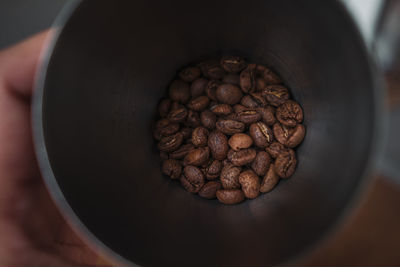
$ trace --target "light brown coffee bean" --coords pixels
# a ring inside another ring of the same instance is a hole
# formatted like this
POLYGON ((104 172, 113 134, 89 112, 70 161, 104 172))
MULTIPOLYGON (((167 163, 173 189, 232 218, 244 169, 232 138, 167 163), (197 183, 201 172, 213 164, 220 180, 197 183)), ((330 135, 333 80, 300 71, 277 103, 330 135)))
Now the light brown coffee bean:
POLYGON ((176 160, 172 159, 168 159, 163 162, 162 169, 163 174, 167 175, 168 176, 172 179, 178 179, 181 175, 182 171, 182 167, 180 162, 176 160))
POLYGON ((264 66, 258 64, 257 69, 258 72, 268 85, 276 85, 282 83, 282 81, 279 76, 270 69, 264 66))
POLYGON ((158 144, 158 149, 165 152, 172 152, 178 149, 180 145, 181 145, 183 141, 183 137, 182 133, 179 132, 175 134, 170 136, 163 137, 158 144))
POLYGON ((204 164, 208 161, 210 154, 210 149, 207 147, 202 147, 190 151, 185 157, 183 161, 183 163, 185 166, 189 165, 200 166, 204 164))
POLYGON ((266 148, 274 139, 273 133, 272 131, 265 123, 261 122, 256 122, 258 123, 251 124, 249 130, 250 135, 252 138, 256 146, 262 148, 266 148))
POLYGON ((266 107, 258 108, 257 110, 260 114, 262 118, 262 121, 268 125, 268 126, 272 126, 276 123, 276 119, 274 113, 275 115, 275 110, 272 106, 268 106, 266 107))
POLYGON ((183 81, 188 82, 192 82, 201 76, 201 72, 199 68, 197 67, 185 67, 179 74, 179 76, 183 81))
POLYGON ((221 203, 229 205, 237 204, 243 201, 245 197, 243 191, 239 189, 229 189, 227 190, 218 190, 216 194, 217 198, 221 203))
POLYGON ((271 159, 270 155, 266 152, 262 151, 259 151, 257 154, 256 158, 254 160, 251 165, 251 167, 257 175, 262 176, 264 176, 269 168, 270 167, 271 159))
POLYGON ((196 146, 200 147, 201 146, 206 146, 208 141, 208 136, 209 132, 206 128, 202 127, 198 127, 194 129, 192 133, 192 143, 196 146))
POLYGON ((174 109, 170 111, 167 117, 169 121, 175 123, 182 122, 187 118, 188 112, 186 108, 184 107, 179 107, 181 108, 174 109))
POLYGON ((218 116, 224 116, 229 114, 233 112, 233 110, 231 106, 227 104, 216 104, 218 105, 211 106, 210 110, 215 114, 218 116))
POLYGON ((189 99, 190 97, 189 84, 181 80, 176 80, 172 82, 169 88, 169 95, 172 100, 178 102, 182 103, 186 103, 189 99))
POLYGON ((193 193, 198 193, 204 185, 205 183, 204 176, 200 169, 194 166, 186 166, 183 171, 184 175, 180 176, 180 181, 182 185, 188 192, 193 193))
POLYGON ((276 185, 279 181, 280 177, 276 174, 274 164, 271 164, 266 175, 264 177, 261 183, 260 192, 265 193, 266 193, 272 190, 276 185))
POLYGON ((249 148, 253 143, 253 142, 252 138, 248 135, 243 133, 237 133, 230 137, 229 141, 228 142, 229 146, 234 150, 237 151, 241 149, 249 148))
POLYGON ((188 108, 193 110, 196 111, 202 111, 208 107, 209 103, 209 98, 206 96, 199 96, 199 97, 192 99, 188 104, 188 108))
POLYGON ((226 104, 233 105, 239 103, 243 95, 242 96, 242 92, 237 86, 230 84, 222 84, 217 88, 216 93, 216 97, 219 102, 226 104))
POLYGON ((227 155, 229 161, 230 160, 234 166, 243 166, 247 164, 250 164, 255 158, 257 154, 256 150, 252 148, 247 148, 249 149, 243 149, 238 151, 230 150, 229 151, 227 155))
POLYGON ((190 152, 195 149, 195 146, 193 144, 189 143, 190 144, 184 144, 178 148, 178 149, 173 152, 172 151, 169 155, 169 158, 174 159, 182 159, 190 152))
POLYGON ((266 148, 266 150, 270 155, 273 159, 274 158, 278 157, 279 154, 287 150, 287 148, 282 144, 278 142, 274 141, 271 145, 266 148))
POLYGON ((214 159, 219 160, 224 160, 226 157, 229 149, 228 144, 228 140, 227 138, 222 132, 218 131, 214 131, 209 134, 208 142, 208 146, 214 159))
POLYGON ((234 120, 218 120, 216 124, 216 128, 223 133, 230 135, 232 135, 236 133, 240 133, 244 131, 245 129, 245 125, 243 122, 239 122, 234 120))
POLYGON ((225 71, 231 73, 237 73, 243 70, 246 66, 247 65, 244 59, 240 57, 234 56, 225 56, 221 58, 220 64, 225 71))
POLYGON ((209 79, 215 79, 217 80, 222 79, 223 75, 224 75, 224 71, 220 65, 218 61, 214 60, 208 60, 198 64, 204 76, 209 79))
POLYGON ((216 124, 217 118, 215 114, 209 110, 206 110, 202 112, 200 116, 201 122, 203 126, 211 130, 214 129, 216 124))
POLYGON ((260 120, 261 119, 261 115, 257 112, 257 110, 252 109, 248 109, 237 113, 237 120, 244 123, 248 125, 256 122, 260 120))
POLYGON ((172 101, 170 99, 166 98, 165 98, 161 100, 158 106, 159 115, 163 118, 167 116, 170 110, 172 101))
POLYGON ((298 103, 294 101, 290 100, 288 100, 277 108, 276 112, 276 116, 279 121, 284 125, 290 127, 294 127, 298 124, 302 122, 303 118, 303 113, 302 109, 298 103))
POLYGON ((290 96, 287 88, 283 86, 279 85, 271 85, 264 88, 262 92, 264 96, 271 105, 277 107, 282 104, 288 100, 290 96))
POLYGON ((223 83, 228 83, 238 86, 240 86, 240 76, 236 74, 230 74, 232 73, 225 75, 222 80, 223 83))
POLYGON ((210 160, 208 164, 204 170, 205 175, 208 180, 213 180, 219 177, 222 169, 222 162, 218 160, 210 160))
POLYGON ((295 153, 292 149, 288 149, 288 150, 282 153, 277 157, 274 165, 274 169, 277 174, 282 178, 288 178, 294 173, 296 166, 297 162, 295 153))
POLYGON ((256 87, 256 69, 257 65, 255 64, 248 64, 248 66, 241 72, 240 77, 240 86, 241 88, 244 93, 248 93, 254 91, 256 87))
POLYGON ((243 192, 246 197, 250 199, 254 199, 255 198, 259 195, 260 191, 260 180, 259 178, 254 171, 250 170, 246 170, 239 175, 239 182, 241 186, 243 192))
POLYGON ((273 128, 274 134, 277 140, 282 144, 290 148, 293 148, 299 145, 303 140, 305 136, 305 128, 302 124, 298 124, 295 128, 289 128, 279 123, 276 123, 273 128))
POLYGON ((190 93, 193 99, 194 98, 195 98, 205 94, 205 89, 208 83, 208 80, 203 78, 199 78, 192 82, 192 83, 190 87, 190 93))
POLYGON ((216 92, 217 88, 221 85, 221 82, 217 80, 210 80, 207 85, 205 89, 205 92, 209 99, 211 99, 213 101, 217 101, 216 92))
POLYGON ((209 181, 211 182, 207 182, 201 189, 198 194, 202 197, 208 199, 212 199, 216 198, 216 192, 221 189, 221 184, 217 181, 209 181))
POLYGON ((241 172, 241 168, 233 165, 234 164, 228 163, 222 168, 220 176, 221 183, 223 188, 226 189, 236 189, 240 188, 239 177, 239 176, 241 172))
POLYGON ((158 121, 156 125, 156 131, 158 131, 162 136, 166 136, 171 135, 177 132, 178 132, 179 128, 180 128, 179 123, 172 123, 167 119, 162 119, 158 121))

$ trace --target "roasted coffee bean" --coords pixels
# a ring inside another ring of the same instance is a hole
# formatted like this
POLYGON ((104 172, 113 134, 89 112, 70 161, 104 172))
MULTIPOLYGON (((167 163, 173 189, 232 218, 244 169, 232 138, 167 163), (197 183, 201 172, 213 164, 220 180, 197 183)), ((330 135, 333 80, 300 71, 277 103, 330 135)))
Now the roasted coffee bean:
POLYGON ((237 104, 233 106, 233 109, 235 113, 239 113, 243 111, 248 109, 248 108, 242 105, 238 104, 237 104))
POLYGON ((207 179, 209 180, 213 180, 219 177, 222 169, 222 162, 218 160, 210 160, 208 164, 204 170, 204 173, 207 179))
POLYGON ((272 142, 274 138, 272 130, 264 123, 262 122, 256 122, 258 123, 251 124, 249 130, 250 135, 252 138, 256 146, 261 148, 265 148, 272 142))
POLYGON ((250 93, 250 94, 255 102, 257 102, 259 108, 260 107, 264 107, 268 105, 268 104, 263 95, 262 92, 254 92, 250 93))
POLYGON ((195 146, 192 144, 185 144, 181 146, 178 149, 173 152, 172 151, 169 155, 169 158, 174 159, 182 159, 190 152, 195 149, 195 146))
POLYGON ((207 182, 201 189, 198 194, 202 197, 208 199, 212 199, 216 198, 216 192, 221 189, 221 185, 220 182, 214 181, 209 181, 211 182, 207 182))
POLYGON ((248 64, 248 66, 241 72, 240 77, 240 86, 242 90, 244 93, 248 93, 254 91, 256 87, 256 69, 257 65, 255 64, 248 64))
POLYGON ((179 107, 181 108, 174 109, 170 111, 167 117, 169 121, 175 123, 179 122, 183 122, 186 118, 188 114, 188 112, 186 108, 184 107, 179 107))
POLYGON ((180 128, 179 123, 172 123, 167 119, 162 119, 158 121, 156 125, 156 131, 158 131, 162 136, 166 136, 171 135, 177 132, 178 132, 179 128, 180 128))
POLYGON ((249 148, 253 143, 253 142, 252 138, 248 135, 243 133, 238 133, 236 134, 235 134, 231 137, 230 138, 228 142, 229 146, 234 150, 237 151, 241 149, 249 148))
POLYGON ((200 116, 201 122, 203 126, 211 130, 212 129, 214 129, 216 124, 217 118, 215 114, 209 110, 206 110, 202 112, 200 116))
POLYGON ((261 65, 257 65, 257 70, 258 72, 268 85, 276 85, 282 83, 282 81, 279 76, 270 69, 266 67, 261 65))
POLYGON ((162 100, 161 100, 158 106, 159 115, 163 118, 167 116, 170 110, 172 101, 170 99, 166 98, 162 100))
POLYGON ((178 102, 175 101, 171 103, 170 111, 178 109, 184 107, 183 105, 178 102))
POLYGON ((246 197, 250 199, 254 199, 255 198, 259 195, 260 191, 260 180, 256 173, 253 172, 255 171, 250 170, 246 170, 239 175, 239 182, 241 186, 243 192, 246 197))
POLYGON ((210 154, 210 149, 207 147, 202 147, 190 151, 185 157, 183 161, 183 163, 185 166, 189 165, 200 166, 204 164, 208 161, 210 154))
POLYGON ((228 74, 224 76, 222 80, 223 83, 227 83, 232 84, 238 86, 240 86, 240 76, 236 74, 228 74))
POLYGON ((266 175, 264 177, 261 183, 260 192, 265 193, 266 193, 272 190, 276 185, 279 181, 280 177, 276 174, 274 164, 271 164, 266 175))
POLYGON ((213 60, 209 60, 200 63, 199 66, 203 74, 206 78, 219 80, 222 79, 223 75, 224 75, 224 71, 217 61, 213 60))
POLYGON ((237 119, 237 113, 233 113, 235 112, 231 113, 225 116, 221 116, 220 118, 222 118, 219 120, 230 120, 237 121, 238 117, 237 119))
POLYGON ((192 133, 192 129, 188 127, 183 127, 185 128, 182 128, 181 132, 183 136, 184 139, 186 139, 190 138, 192 133))
POLYGON ((243 166, 247 164, 250 164, 255 158, 257 154, 256 150, 252 148, 247 148, 249 149, 243 149, 238 151, 230 150, 229 151, 227 155, 229 161, 230 160, 234 166, 243 166))
POLYGON ((289 128, 279 123, 276 123, 273 128, 274 134, 277 140, 282 144, 290 148, 293 148, 299 145, 303 140, 305 136, 305 128, 302 124, 298 124, 295 128, 289 128))
POLYGON ((199 68, 197 67, 186 67, 188 68, 184 68, 179 74, 179 76, 183 81, 188 82, 192 82, 201 76, 201 72, 199 68))
POLYGON ((266 80, 260 77, 259 77, 257 78, 256 79, 256 90, 259 91, 263 90, 267 85, 266 81, 264 81, 266 80))
POLYGON ((205 183, 204 176, 200 169, 194 166, 186 166, 183 171, 184 175, 181 176, 180 179, 182 185, 188 192, 193 193, 198 193, 204 185, 205 183))
POLYGON ((192 143, 196 146, 200 147, 201 146, 206 146, 208 141, 208 136, 209 132, 206 128, 202 127, 198 127, 194 129, 192 133, 192 143))
POLYGON ((164 152, 165 151, 160 151, 160 156, 161 160, 164 160, 162 161, 169 159, 169 157, 168 153, 164 152))
POLYGON ((216 124, 216 128, 223 133, 230 135, 232 135, 236 133, 240 133, 244 131, 245 129, 245 125, 244 123, 233 120, 218 120, 216 124))
POLYGON ((276 107, 282 104, 288 100, 290 96, 287 88, 283 86, 279 85, 270 85, 265 88, 262 92, 264 96, 270 104, 276 107))
POLYGON ((182 103, 186 103, 189 99, 190 97, 189 84, 181 80, 176 80, 172 82, 169 88, 169 95, 172 100, 178 102, 182 103))
POLYGON ((241 172, 241 168, 233 165, 229 163, 222 168, 220 176, 221 183, 223 188, 226 189, 236 189, 240 188, 239 177, 239 176, 241 172))
POLYGON ((200 117, 198 113, 192 110, 189 110, 188 113, 186 121, 187 126, 193 127, 197 127, 201 125, 201 122, 200 117))
POLYGON ((248 125, 256 122, 260 120, 261 118, 261 116, 256 110, 252 109, 248 109, 237 113, 237 120, 238 120, 248 125))
POLYGON ((180 162, 176 160, 172 159, 168 159, 164 161, 162 167, 162 172, 166 175, 170 177, 172 179, 178 179, 181 175, 182 171, 182 167, 180 162))
POLYGON ((270 155, 272 158, 276 158, 280 154, 283 152, 285 152, 287 149, 284 145, 280 143, 275 141, 271 145, 266 148, 266 150, 270 155))
POLYGON ((211 106, 210 110, 215 114, 219 116, 224 116, 229 114, 233 112, 233 110, 231 106, 227 104, 219 104, 217 105, 211 106))
POLYGON ((239 103, 243 95, 241 90, 236 86, 231 84, 222 84, 217 88, 216 93, 216 97, 219 102, 227 104, 232 105, 239 103))
POLYGON ((277 157, 274 165, 274 169, 278 176, 282 178, 288 178, 294 173, 296 166, 297 162, 295 153, 292 149, 288 149, 288 150, 282 153, 277 157))
POLYGON ((221 58, 220 64, 225 71, 231 73, 237 73, 241 71, 246 67, 246 63, 244 59, 240 57, 234 56, 226 56, 221 58))
POLYGON ((209 134, 208 141, 208 146, 214 159, 219 160, 223 160, 226 158, 228 151, 229 150, 227 137, 221 132, 219 131, 214 131, 209 134))
POLYGON ((155 128, 155 130, 153 132, 153 136, 156 140, 160 141, 163 137, 163 135, 161 134, 159 129, 155 128))
POLYGON ((213 101, 217 101, 217 98, 216 93, 217 89, 221 84, 221 82, 217 80, 210 80, 207 84, 206 89, 205 87, 205 92, 209 99, 211 99, 213 101))
POLYGON ((276 117, 281 123, 282 124, 289 127, 295 127, 297 124, 302 122, 303 118, 303 113, 302 109, 298 103, 294 101, 290 100, 288 100, 288 101, 279 106, 276 111, 276 117))
POLYGON ((262 120, 265 123, 269 126, 273 126, 276 122, 276 119, 274 113, 275 113, 275 109, 271 106, 266 106, 268 107, 265 107, 257 109, 257 111, 261 114, 262 120))
POLYGON ((209 98, 206 96, 200 96, 192 100, 188 103, 188 108, 193 110, 196 111, 202 111, 208 107, 209 103, 209 98))
POLYGON ((190 87, 190 91, 192 98, 195 98, 205 94, 205 90, 208 83, 208 80, 203 78, 199 78, 194 81, 193 82, 190 87))
POLYGON ((248 108, 255 108, 259 107, 259 104, 255 101, 251 95, 245 95, 241 100, 241 105, 242 105, 248 108))
POLYGON ((230 205, 237 204, 243 201, 245 197, 243 191, 239 189, 229 189, 227 190, 218 190, 216 194, 216 196, 219 201, 220 202, 224 204, 230 205))
POLYGON ((256 157, 253 162, 252 161, 251 167, 257 175, 262 176, 264 176, 269 168, 270 167, 271 159, 270 155, 267 152, 263 151, 259 151, 256 156, 256 157))
POLYGON ((183 137, 182 133, 179 132, 175 134, 170 136, 163 137, 158 144, 158 149, 165 152, 172 152, 178 149, 179 147, 183 142, 183 137))

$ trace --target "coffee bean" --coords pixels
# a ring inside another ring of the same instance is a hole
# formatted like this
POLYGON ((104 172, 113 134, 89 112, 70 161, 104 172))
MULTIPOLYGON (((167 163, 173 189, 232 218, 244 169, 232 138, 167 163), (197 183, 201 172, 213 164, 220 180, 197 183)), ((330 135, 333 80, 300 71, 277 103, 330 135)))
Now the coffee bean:
POLYGON ((224 116, 229 114, 233 112, 233 110, 231 106, 227 104, 219 104, 217 105, 211 106, 210 110, 215 114, 219 116, 224 116))
POLYGON ((256 64, 248 64, 247 68, 242 71, 240 75, 240 86, 241 88, 244 93, 248 93, 254 91, 256 87, 256 64))
POLYGON ((237 121, 238 118, 237 113, 233 113, 235 112, 231 113, 225 116, 221 116, 220 119, 220 121, 225 120, 230 120, 237 121))
POLYGON ((266 150, 270 155, 273 158, 279 157, 277 156, 288 149, 284 146, 284 145, 280 143, 275 141, 271 145, 266 148, 266 150))
POLYGON ((163 137, 158 144, 158 149, 165 152, 172 152, 178 149, 180 145, 181 145, 183 141, 183 137, 182 133, 179 132, 175 134, 170 136, 163 137))
POLYGON ((277 157, 274 165, 274 169, 278 176, 282 178, 287 178, 291 176, 294 172, 296 167, 297 162, 296 158, 295 153, 292 149, 288 149, 288 150, 282 153, 277 157))
POLYGON ((241 105, 242 105, 248 108, 254 108, 259 107, 259 104, 254 100, 252 96, 248 95, 245 95, 241 100, 241 105))
POLYGON ((250 199, 254 199, 255 198, 259 195, 260 191, 260 180, 259 178, 254 171, 250 170, 246 170, 239 175, 239 182, 241 186, 243 192, 246 197, 250 199))
POLYGON ((300 106, 297 102, 290 100, 289 100, 278 107, 276 111, 276 116, 279 121, 284 125, 290 127, 295 127, 297 124, 302 122, 303 118, 303 112, 300 106))
POLYGON ((171 135, 177 132, 179 129, 180 128, 179 123, 172 123, 167 119, 162 119, 158 121, 156 125, 156 131, 158 131, 162 136, 166 136, 171 135))
POLYGON ((202 111, 208 107, 209 103, 209 98, 206 96, 200 96, 192 100, 188 103, 188 108, 193 110, 196 111, 202 111))
POLYGON ((230 84, 222 84, 217 88, 216 93, 216 99, 222 103, 232 105, 239 103, 243 95, 242 96, 242 92, 237 86, 230 84))
POLYGON ((288 100, 290 96, 287 88, 283 86, 279 85, 270 85, 265 88, 262 92, 264 96, 271 105, 276 107, 282 104, 288 100))
POLYGON ((247 109, 238 113, 237 114, 237 120, 238 120, 248 125, 256 122, 260 120, 261 119, 261 115, 255 110, 253 109, 247 109))
POLYGON ((249 148, 253 143, 253 142, 252 138, 248 135, 243 133, 238 133, 236 134, 235 134, 231 137, 230 138, 228 142, 229 146, 234 150, 237 151, 241 149, 249 148))
POLYGON ((216 124, 217 118, 215 114, 209 110, 206 110, 202 112, 200 116, 201 122, 203 126, 211 130, 212 129, 214 129, 216 124))
POLYGON ((227 155, 228 159, 232 162, 233 165, 238 166, 242 166, 248 164, 250 164, 255 158, 257 154, 256 150, 252 148, 247 148, 249 149, 243 149, 238 151, 230 150, 229 151, 227 155))
POLYGON ((186 108, 184 107, 179 107, 181 108, 174 109, 170 111, 167 117, 168 118, 170 122, 175 122, 175 123, 179 122, 183 122, 186 118, 188 114, 188 112, 186 108))
POLYGON ((217 199, 222 203, 225 204, 230 205, 237 204, 243 201, 245 197, 243 191, 239 189, 230 189, 226 190, 218 190, 216 194, 217 199))
POLYGON ((282 81, 279 76, 270 69, 266 67, 261 65, 257 65, 257 70, 263 78, 268 85, 276 85, 282 83, 282 81))
POLYGON ((216 128, 223 133, 230 135, 232 135, 236 133, 240 133, 244 131, 245 129, 245 125, 244 123, 232 120, 218 120, 216 124, 216 128))
POLYGON ((209 180, 213 180, 219 177, 222 169, 222 162, 218 160, 210 160, 204 170, 204 173, 207 179, 209 180))
POLYGON ((190 97, 189 84, 181 80, 176 80, 172 82, 169 88, 169 95, 172 100, 178 102, 182 103, 186 103, 189 99, 190 97))
POLYGON ((278 123, 276 123, 273 128, 274 134, 277 140, 282 144, 287 146, 288 147, 293 148, 297 146, 303 141, 305 134, 305 128, 303 125, 299 124, 294 128, 289 128, 285 126, 278 123))
POLYGON ((195 149, 195 146, 192 144, 185 144, 181 146, 178 149, 173 152, 172 151, 169 155, 169 158, 174 159, 182 159, 190 152, 195 149))
POLYGON ((184 68, 179 74, 179 76, 183 81, 188 82, 192 82, 201 76, 201 72, 199 68, 197 67, 186 67, 188 68, 184 68))
POLYGON ((265 81, 266 80, 260 77, 259 77, 257 78, 256 79, 256 90, 259 91, 263 90, 267 85, 267 82, 265 81))
POLYGON ((166 98, 162 100, 161 100, 158 106, 159 115, 163 118, 167 116, 169 112, 171 105, 172 101, 170 99, 166 98))
POLYGON ((187 126, 193 127, 197 127, 201 125, 200 117, 198 113, 192 110, 189 110, 188 113, 186 121, 187 126))
POLYGON ((193 193, 198 193, 205 183, 204 176, 200 169, 194 166, 186 166, 184 169, 184 175, 181 176, 180 180, 182 185, 188 192, 193 193))
POLYGON ((216 192, 221 189, 221 185, 220 182, 214 181, 209 181, 211 182, 207 182, 201 189, 198 194, 202 197, 208 199, 212 199, 216 198, 216 192))
POLYGON ((183 163, 185 166, 189 165, 200 166, 204 164, 208 161, 210 153, 210 151, 209 147, 202 147, 190 151, 185 157, 183 161, 183 163))
POLYGON ((255 101, 258 105, 258 107, 264 107, 268 105, 268 104, 263 95, 262 92, 254 92, 250 93, 250 94, 254 102, 255 101))
POLYGON ((256 146, 262 148, 266 148, 273 140, 274 139, 272 130, 264 123, 262 122, 256 122, 258 123, 251 124, 249 130, 250 135, 252 138, 256 146))
POLYGON ((242 105, 238 104, 234 105, 233 108, 235 113, 239 113, 243 111, 248 109, 248 108, 242 105))
POLYGON ((231 164, 227 164, 222 168, 220 178, 222 186, 225 189, 236 189, 240 188, 239 177, 239 176, 241 172, 241 168, 233 165, 231 164))
POLYGON ((206 146, 208 141, 208 136, 209 132, 206 128, 202 127, 198 127, 194 129, 192 133, 192 143, 196 146, 200 147, 201 146, 206 146))
POLYGON ((186 139, 190 138, 192 133, 192 129, 188 127, 183 127, 185 128, 182 128, 181 132, 183 136, 184 139, 186 139))
POLYGON ((276 185, 279 181, 280 177, 276 174, 274 164, 271 164, 266 175, 264 177, 261 183, 260 192, 265 193, 266 193, 272 190, 276 185))
POLYGON ((208 142, 208 146, 214 159, 220 160, 224 160, 226 158, 228 151, 229 150, 227 137, 221 132, 219 131, 214 131, 209 134, 208 142))
POLYGON ((246 63, 244 59, 240 57, 234 56, 225 56, 221 58, 220 64, 225 71, 231 73, 237 73, 241 71, 246 67, 246 63))
POLYGON ((167 175, 168 176, 172 179, 178 179, 181 175, 182 171, 182 167, 180 162, 176 160, 172 159, 168 159, 163 162, 162 169, 163 174, 167 175))
POLYGON ((276 123, 276 119, 274 113, 275 115, 275 109, 271 106, 266 106, 268 107, 258 108, 257 110, 260 114, 262 118, 262 121, 268 125, 268 126, 272 126, 276 123))
POLYGON ((266 152, 262 151, 259 151, 256 156, 254 160, 251 165, 251 167, 257 175, 262 176, 264 176, 267 172, 270 166, 271 159, 270 155, 266 152))
POLYGON ((228 74, 224 76, 222 80, 223 83, 227 83, 232 84, 238 86, 240 86, 240 76, 236 74, 228 74))
POLYGON ((207 85, 205 89, 205 92, 208 97, 213 101, 217 101, 217 98, 216 93, 217 89, 221 84, 221 82, 217 80, 210 80, 207 85))
POLYGON ((220 78, 221 80, 224 74, 224 71, 217 61, 213 60, 209 60, 200 63, 199 66, 203 74, 206 78, 219 80, 220 78))
POLYGON ((199 78, 194 81, 193 82, 190 87, 190 91, 192 98, 195 98, 205 94, 205 90, 208 83, 208 80, 203 78, 199 78))
POLYGON ((184 107, 183 105, 178 102, 175 101, 171 103, 170 111, 178 109, 184 107))
POLYGON ((164 152, 165 151, 160 151, 160 156, 161 160, 164 160, 162 161, 169 159, 169 157, 168 153, 164 152))

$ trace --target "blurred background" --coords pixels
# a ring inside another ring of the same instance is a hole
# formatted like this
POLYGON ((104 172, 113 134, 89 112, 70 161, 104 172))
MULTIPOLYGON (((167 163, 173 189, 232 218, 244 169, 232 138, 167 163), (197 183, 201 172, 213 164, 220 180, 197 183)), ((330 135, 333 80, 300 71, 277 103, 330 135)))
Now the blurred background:
MULTIPOLYGON (((380 171, 361 204, 344 226, 326 242, 319 247, 312 256, 304 260, 301 266, 400 266, 400 138, 400 0, 342 0, 350 9, 360 27, 365 38, 373 44, 372 49, 375 53, 378 64, 384 75, 388 90, 386 101, 386 106, 389 112, 388 120, 389 122, 387 140, 380 171)), ((0 50, 33 34, 49 27, 63 6, 69 0, 0 0, 0 50)))

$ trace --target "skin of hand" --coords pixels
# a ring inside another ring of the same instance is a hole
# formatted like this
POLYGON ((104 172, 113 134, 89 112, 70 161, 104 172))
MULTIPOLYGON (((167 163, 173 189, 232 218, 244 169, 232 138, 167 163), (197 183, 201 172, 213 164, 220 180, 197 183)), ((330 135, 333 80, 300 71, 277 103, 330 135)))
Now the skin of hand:
POLYGON ((0 52, 0 267, 16 267, 29 266, 34 267, 111 266, 89 249, 71 229, 62 217, 52 201, 45 187, 39 171, 33 147, 30 110, 34 79, 40 53, 47 37, 52 32, 46 31, 0 52))

